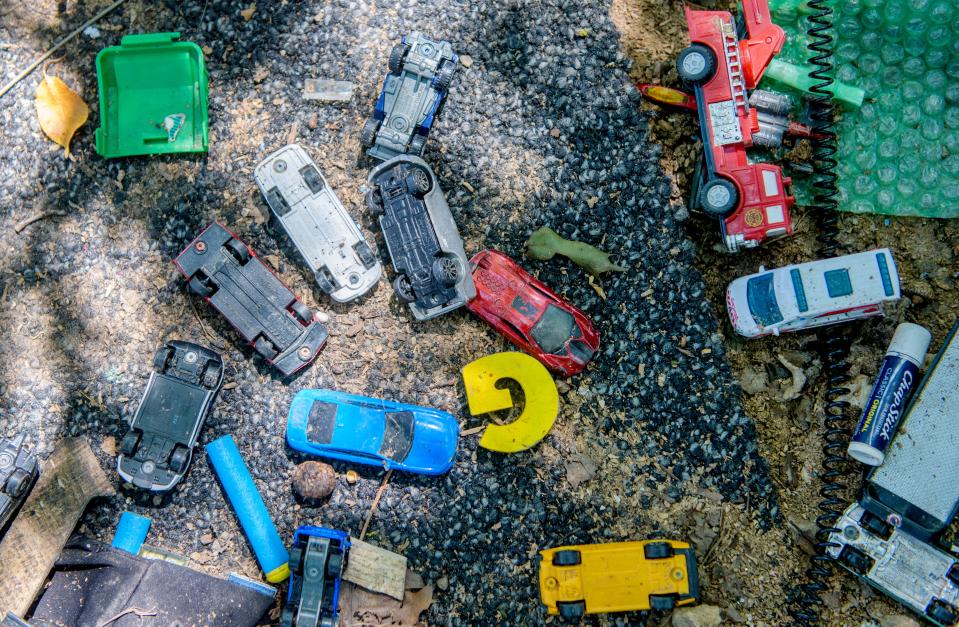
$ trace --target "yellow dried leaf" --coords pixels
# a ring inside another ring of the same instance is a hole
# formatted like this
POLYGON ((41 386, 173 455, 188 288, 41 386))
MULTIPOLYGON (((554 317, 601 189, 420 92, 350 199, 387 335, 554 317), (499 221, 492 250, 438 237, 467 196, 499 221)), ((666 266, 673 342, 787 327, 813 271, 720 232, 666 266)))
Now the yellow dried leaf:
POLYGON ((89 108, 80 95, 75 92, 57 76, 45 76, 38 86, 35 95, 35 103, 40 127, 47 136, 65 149, 65 156, 69 157, 69 144, 76 131, 88 120, 89 108))

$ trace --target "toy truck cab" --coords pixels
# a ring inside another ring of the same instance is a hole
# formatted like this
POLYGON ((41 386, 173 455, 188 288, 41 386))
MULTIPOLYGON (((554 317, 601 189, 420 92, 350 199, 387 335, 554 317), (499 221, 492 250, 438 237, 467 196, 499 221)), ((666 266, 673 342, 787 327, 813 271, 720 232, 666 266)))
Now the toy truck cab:
POLYGON ((389 59, 389 71, 371 117, 366 122, 361 133, 361 143, 368 148, 367 155, 380 160, 387 160, 400 154, 421 155, 434 120, 447 94, 458 64, 458 58, 449 42, 432 40, 415 31, 404 38, 392 49, 389 59))
POLYGON ((790 182, 776 165, 749 163, 745 149, 753 145, 753 134, 759 132, 759 122, 756 110, 750 106, 747 91, 755 87, 773 56, 781 49, 785 39, 784 31, 772 22, 766 0, 743 0, 744 19, 749 38, 739 39, 735 22, 730 12, 686 10, 691 45, 682 52, 677 61, 679 76, 694 87, 704 149, 704 167, 692 201, 709 215, 721 220, 724 244, 729 252, 757 246, 766 241, 791 234, 793 229, 790 214, 794 201, 787 188, 790 182))
POLYGON ((349 535, 345 532, 321 527, 301 526, 295 531, 289 561, 291 572, 286 604, 282 611, 280 623, 281 627, 336 627, 338 604, 342 573, 347 560, 350 543, 349 535))
POLYGON ((0 438, 0 534, 26 499, 39 475, 39 464, 36 456, 24 445, 25 435, 21 434, 13 439, 0 438))
POLYGON ((698 573, 694 551, 687 543, 670 540, 650 540, 646 541, 569 546, 540 551, 539 579, 541 599, 549 614, 570 618, 578 618, 586 614, 641 610, 667 610, 697 603, 699 599, 698 573))
POLYGON ((884 303, 900 299, 900 283, 894 259, 888 248, 788 266, 768 271, 761 267, 758 273, 735 279, 728 286, 726 295, 728 314, 734 330, 740 335, 751 338, 827 325, 853 319, 882 315, 884 303))

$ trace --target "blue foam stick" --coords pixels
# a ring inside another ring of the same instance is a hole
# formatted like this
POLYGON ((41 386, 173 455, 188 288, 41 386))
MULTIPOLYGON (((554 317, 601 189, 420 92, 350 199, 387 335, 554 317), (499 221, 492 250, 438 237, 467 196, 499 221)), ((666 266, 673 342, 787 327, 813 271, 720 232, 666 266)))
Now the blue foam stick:
POLYGON ((121 515, 111 544, 114 548, 122 550, 134 555, 138 555, 141 547, 145 540, 151 525, 151 519, 141 516, 129 511, 124 511, 121 515))
POLYGON ((272 583, 280 583, 289 577, 289 554, 278 532, 232 437, 226 435, 206 445, 205 449, 227 497, 233 507, 247 538, 268 581, 272 583))

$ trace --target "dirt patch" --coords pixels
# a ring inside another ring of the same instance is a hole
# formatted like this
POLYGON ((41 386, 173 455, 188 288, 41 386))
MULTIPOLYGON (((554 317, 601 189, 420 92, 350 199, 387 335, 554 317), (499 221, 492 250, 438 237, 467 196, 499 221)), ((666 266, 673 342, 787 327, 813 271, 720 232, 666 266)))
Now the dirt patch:
MULTIPOLYGON (((761 452, 770 465, 784 518, 782 526, 764 533, 744 519, 735 526, 734 541, 717 541, 704 563, 704 601, 717 605, 736 608, 742 615, 771 625, 788 623, 785 605, 804 575, 812 545, 807 541, 818 511, 823 435, 822 421, 825 384, 820 358, 811 333, 749 341, 736 336, 727 322, 721 330, 732 370, 744 389, 743 406, 757 426, 761 452), (785 393, 797 383, 785 361, 801 371, 806 380, 798 395, 785 393)), ((902 321, 915 322, 931 329, 935 350, 959 314, 959 304, 953 295, 959 271, 959 226, 951 221, 841 214, 839 239, 848 253, 884 246, 894 250, 905 297, 895 316, 846 325, 850 343, 850 428, 857 419, 862 397, 869 389, 895 325, 902 321)), ((637 81, 680 87, 673 64, 676 54, 689 43, 681 3, 650 0, 614 0, 610 15, 621 32, 622 47, 634 62, 630 76, 637 81)), ((797 233, 791 238, 733 256, 722 252, 717 224, 703 216, 693 214, 686 226, 690 238, 698 244, 697 263, 720 319, 725 319, 724 289, 732 278, 754 272, 760 264, 771 267, 817 259, 816 222, 811 212, 798 206, 793 214, 797 233)), ((662 167, 673 178, 673 201, 685 204, 694 167, 701 150, 697 122, 688 113, 668 111, 647 103, 651 137, 663 145, 662 167)), ((907 613, 844 572, 834 575, 824 596, 824 624, 856 624, 886 615, 907 613)), ((853 499, 860 484, 858 467, 853 469, 845 496, 853 499)), ((741 510, 723 503, 722 510, 729 520, 742 515, 741 510)), ((799 144, 792 153, 808 152, 808 147, 799 144)))

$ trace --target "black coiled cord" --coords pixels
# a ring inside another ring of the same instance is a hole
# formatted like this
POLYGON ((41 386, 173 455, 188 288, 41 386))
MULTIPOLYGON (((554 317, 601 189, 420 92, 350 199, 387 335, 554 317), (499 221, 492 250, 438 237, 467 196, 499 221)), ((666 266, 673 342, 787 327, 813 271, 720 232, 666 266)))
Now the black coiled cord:
MULTIPOLYGON (((847 504, 844 497, 850 472, 845 453, 850 434, 846 413, 850 403, 840 399, 847 395, 849 343, 839 324, 822 328, 818 334, 827 382, 824 422, 824 437, 819 510, 815 545, 816 551, 806 572, 807 582, 801 586, 799 596, 790 613, 799 625, 817 625, 822 603, 821 596, 833 571, 833 560, 826 551, 837 544, 828 541, 830 534, 836 531, 835 525, 847 504)), ((836 136, 833 130, 834 109, 832 97, 828 89, 833 82, 831 58, 833 54, 832 15, 831 0, 809 0, 808 35, 809 62, 814 68, 810 75, 814 80, 810 114, 813 127, 818 133, 812 141, 814 170, 812 184, 814 190, 813 207, 819 228, 819 257, 833 257, 840 253, 838 217, 836 159, 836 136)))

